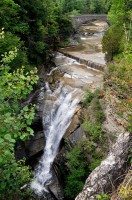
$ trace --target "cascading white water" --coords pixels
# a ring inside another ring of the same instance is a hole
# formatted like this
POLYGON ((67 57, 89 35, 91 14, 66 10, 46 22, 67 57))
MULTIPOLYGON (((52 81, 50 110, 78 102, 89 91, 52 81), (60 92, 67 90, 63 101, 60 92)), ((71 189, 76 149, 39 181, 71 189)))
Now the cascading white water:
POLYGON ((76 93, 78 89, 73 89, 69 91, 69 88, 63 87, 61 85, 52 93, 48 85, 46 83, 47 94, 48 98, 45 102, 45 104, 43 114, 43 123, 44 133, 46 141, 46 143, 43 156, 42 157, 36 170, 35 171, 34 180, 31 184, 31 188, 33 189, 35 193, 41 196, 43 192, 48 190, 48 186, 52 181, 52 174, 51 172, 52 164, 58 151, 59 145, 61 140, 63 136, 70 124, 72 118, 74 114, 76 108, 79 102, 79 98, 75 98, 76 93), (47 100, 50 99, 50 98, 55 100, 47 100))

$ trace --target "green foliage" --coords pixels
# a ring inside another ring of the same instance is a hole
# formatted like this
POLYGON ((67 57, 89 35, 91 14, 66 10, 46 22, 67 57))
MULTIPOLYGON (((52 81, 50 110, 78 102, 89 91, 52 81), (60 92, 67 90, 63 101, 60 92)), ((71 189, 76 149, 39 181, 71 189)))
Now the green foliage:
MULTIPOLYGON (((16 162, 14 154, 14 148, 15 144, 18 139, 24 140, 31 135, 33 135, 33 131, 30 126, 34 117, 34 106, 25 106, 22 108, 20 108, 20 101, 26 98, 28 94, 32 91, 34 83, 37 83, 38 77, 36 74, 37 70, 33 68, 30 72, 26 72, 24 67, 15 71, 10 71, 10 64, 14 59, 17 55, 17 48, 13 48, 15 49, 10 51, 2 54, 0 64, 0 178, 1 176, 0 183, 0 199, 4 200, 5 198, 10 200, 15 199, 28 194, 20 189, 22 186, 30 182, 31 174, 28 167, 24 166, 24 161, 16 162)), ((4 31, 1 35, 1 40, 3 39, 4 31)))
MULTIPOLYGON (((132 122, 131 124, 132 120, 132 114, 129 114, 128 119, 127 128, 130 133, 132 133, 132 122)), ((132 107, 131 105, 131 109, 132 111, 132 107)))
POLYGON ((101 13, 107 13, 109 9, 111 4, 111 0, 90 0, 89 7, 89 8, 90 13, 94 13, 101 14, 99 13, 103 14, 101 13))
POLYGON ((111 24, 111 26, 107 32, 105 34, 103 40, 103 52, 105 52, 107 61, 111 61, 113 59, 114 55, 118 54, 122 52, 125 52, 127 47, 128 47, 128 43, 131 47, 130 43, 132 43, 132 25, 131 27, 132 21, 132 11, 131 0, 129 1, 123 0, 119 1, 117 0, 113 0, 112 3, 112 5, 110 11, 108 15, 109 20, 111 24))
POLYGON ((10 141, 6 141, 8 142, 1 142, 0 154, 1 153, 2 153, 2 157, 0 157, 0 178, 1 176, 0 183, 0 199, 3 200, 7 199, 11 200, 14 199, 18 199, 21 197, 27 197, 25 196, 29 195, 29 191, 25 190, 22 190, 21 187, 26 186, 31 180, 31 172, 29 171, 29 167, 25 166, 24 167, 25 163, 24 161, 20 161, 16 162, 13 154, 11 151, 12 148, 8 146, 10 141), (6 151, 5 149, 6 147, 6 151))
POLYGON ((100 89, 96 89, 94 92, 88 91, 90 90, 86 91, 83 101, 83 105, 86 107, 88 107, 89 106, 91 102, 95 97, 100 98, 102 91, 100 89))
POLYGON ((87 108, 89 105, 92 112, 92 117, 95 119, 92 121, 91 122, 90 117, 84 119, 84 121, 82 125, 83 128, 86 133, 90 136, 93 141, 96 141, 101 139, 104 133, 101 126, 102 123, 105 119, 105 115, 100 104, 99 99, 100 98, 102 94, 100 93, 103 93, 99 90, 97 90, 93 93, 88 91, 85 96, 84 98, 83 105, 87 108))
POLYGON ((0 59, 2 59, 2 56, 3 52, 7 52, 14 48, 15 46, 17 49, 17 54, 11 62, 10 64, 11 70, 16 69, 14 68, 19 68, 23 65, 27 65, 28 64, 26 52, 25 53, 22 49, 22 45, 23 45, 21 41, 20 42, 20 38, 13 34, 9 32, 5 32, 3 28, 2 30, 4 34, 4 36, 5 37, 1 38, 0 42, 0 59))
POLYGON ((92 100, 91 105, 93 112, 94 110, 93 116, 94 116, 97 123, 102 123, 105 119, 105 115, 103 111, 98 98, 96 97, 92 100))
POLYGON ((72 13, 74 9, 75 10, 79 12, 82 13, 85 11, 86 4, 86 1, 84 0, 74 0, 68 1, 70 0, 64 0, 62 5, 63 9, 63 12, 66 13, 72 13))
POLYGON ((119 0, 113 0, 112 3, 112 5, 108 16, 111 23, 114 24, 118 24, 118 25, 123 23, 123 19, 125 14, 124 11, 125 5, 125 1, 123 0, 117 1, 119 0))
POLYGON ((77 194, 82 190, 87 173, 88 167, 87 159, 84 152, 83 151, 80 145, 79 144, 73 148, 68 154, 67 152, 67 164, 69 171, 69 175, 67 177, 65 190, 65 196, 71 199, 74 199, 77 194))
POLYGON ((62 10, 61 5, 57 5, 55 1, 49 0, 36 1, 32 0, 28 1, 24 0, 25 1, 13 0, 7 0, 5 1, 1 1, 0 4, 1 9, 0 14, 0 27, 4 27, 5 31, 5 38, 0 45, 0 56, 2 51, 8 51, 13 46, 17 47, 18 51, 17 57, 14 59, 13 64, 11 62, 11 67, 18 66, 14 68, 22 67, 21 65, 35 65, 40 66, 38 65, 46 63, 51 60, 52 50, 56 49, 59 42, 60 38, 67 37, 71 34, 72 26, 70 21, 66 15, 60 10, 62 10))
POLYGON ((62 40, 62 37, 64 41, 69 35, 70 37, 70 35, 73 31, 73 29, 72 24, 70 19, 69 18, 68 19, 66 15, 62 15, 61 18, 59 16, 57 20, 59 24, 59 33, 62 40))
POLYGON ((1 7, 0 16, 0 27, 5 27, 6 30, 8 27, 8 32, 9 30, 9 29, 13 31, 14 27, 18 21, 18 15, 19 9, 20 7, 12 0, 5 0, 0 1, 0 9, 1 7))
POLYGON ((113 92, 113 94, 118 100, 115 105, 116 107, 115 109, 116 113, 120 115, 120 117, 124 118, 127 120, 125 124, 123 124, 131 133, 132 129, 132 122, 131 124, 132 118, 132 96, 131 92, 132 78, 132 71, 131 54, 128 53, 128 55, 125 55, 125 58, 119 58, 115 60, 117 61, 112 64, 109 64, 109 75, 107 78, 106 83, 109 82, 111 82, 111 89, 113 92), (128 114, 124 116, 125 113, 127 113, 128 114))
POLYGON ((103 46, 103 52, 106 53, 106 59, 107 61, 111 61, 113 58, 113 56, 121 51, 121 44, 123 32, 123 28, 121 26, 117 26, 113 25, 113 27, 112 25, 104 35, 102 42, 103 46))
POLYGON ((109 200, 110 199, 109 196, 110 195, 104 194, 99 195, 101 194, 97 194, 96 196, 98 200, 109 200))
POLYGON ((71 198, 69 199, 74 199, 76 196, 82 189, 84 185, 84 181, 82 181, 82 177, 83 177, 85 173, 84 169, 78 168, 80 169, 74 169, 76 170, 72 171, 70 176, 68 176, 66 184, 66 187, 64 193, 65 191, 65 196, 71 198))
POLYGON ((70 0, 72 1, 66 0, 56 0, 57 3, 62 7, 61 11, 65 13, 71 14, 75 14, 82 13, 82 14, 87 13, 107 13, 109 9, 111 4, 111 0, 70 0))
POLYGON ((94 170, 100 163, 102 159, 103 158, 102 153, 98 152, 97 151, 94 145, 93 140, 89 138, 85 138, 85 139, 79 141, 67 154, 67 162, 66 164, 69 171, 69 172, 68 176, 66 171, 64 174, 64 178, 66 176, 66 180, 65 187, 64 189, 66 198, 71 199, 75 199, 75 198, 77 195, 82 189, 84 185, 84 183, 90 172, 94 170))
POLYGON ((105 120, 105 116, 99 101, 99 97, 100 99, 103 93, 101 90, 97 89, 98 90, 94 90, 96 91, 94 92, 87 91, 84 97, 83 104, 87 109, 88 106, 92 106, 91 107, 93 111, 93 115, 95 119, 96 122, 100 124, 101 123, 105 120))
POLYGON ((20 39, 16 36, 9 32, 7 32, 5 33, 3 28, 4 37, 2 39, 1 37, 0 44, 0 56, 4 53, 2 52, 7 52, 13 48, 15 47, 18 48, 20 47, 20 39))
POLYGON ((76 15, 80 14, 80 11, 75 9, 71 11, 70 14, 71 15, 76 15))
POLYGON ((83 126, 84 131, 85 131, 90 135, 92 139, 96 141, 97 140, 102 137, 103 133, 103 131, 100 124, 96 124, 90 121, 84 121, 83 126))
POLYGON ((95 96, 95 93, 93 93, 89 91, 87 91, 84 97, 83 104, 86 108, 87 107, 95 96))
POLYGON ((112 94, 113 97, 114 95, 115 102, 113 102, 114 111, 119 115, 120 119, 120 124, 125 127, 128 131, 132 132, 132 122, 131 124, 132 116, 132 97, 131 93, 132 77, 132 26, 132 1, 130 0, 129 1, 123 0, 119 1, 117 0, 113 0, 112 2, 112 6, 108 15, 110 21, 112 25, 109 29, 104 36, 103 41, 103 50, 106 54, 107 58, 108 61, 112 59, 113 59, 113 62, 108 65, 109 71, 106 83, 110 83, 111 87, 107 87, 107 92, 112 94))

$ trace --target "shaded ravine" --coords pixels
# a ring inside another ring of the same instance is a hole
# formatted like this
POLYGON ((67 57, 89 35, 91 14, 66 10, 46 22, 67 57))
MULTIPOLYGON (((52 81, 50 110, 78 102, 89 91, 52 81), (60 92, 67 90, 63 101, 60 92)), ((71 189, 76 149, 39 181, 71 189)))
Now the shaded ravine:
MULTIPOLYGON (((44 97, 43 122, 43 129, 46 142, 43 155, 40 160, 39 163, 34 172, 34 179, 32 183, 31 182, 31 187, 37 195, 42 196, 46 192, 48 192, 48 188, 52 183, 52 165, 57 154, 59 149, 60 142, 71 122, 76 109, 79 102, 82 98, 86 85, 90 89, 102 88, 103 76, 103 72, 93 69, 86 65, 86 63, 80 64, 80 56, 78 61, 69 53, 68 57, 64 55, 65 51, 64 54, 57 53, 55 59, 55 63, 57 67, 50 72, 47 76, 52 77, 53 73, 58 69, 63 72, 63 76, 58 78, 57 83, 63 82, 63 84, 59 84, 59 86, 52 92, 47 82, 46 84, 46 91, 44 97)), ((87 46, 89 42, 90 37, 86 35, 86 40, 87 40, 86 44, 82 42, 83 50, 86 50, 85 55, 87 55, 87 46)), ((92 60, 93 61, 87 61, 103 67, 102 62, 104 55, 100 59, 100 63, 92 60)), ((92 46, 92 58, 94 55, 94 51, 96 45, 95 43, 93 48, 92 46)), ((99 53, 95 52, 100 56, 102 56, 100 47, 99 53)), ((78 47, 78 55, 80 52, 80 47, 78 47)), ((99 42, 102 40, 99 34, 99 42)), ((96 38, 98 42, 98 35, 96 38)), ((91 56, 91 51, 89 55, 91 56)), ((95 28, 98 29, 98 26, 95 28)), ((77 53, 76 51, 73 53, 77 53)), ((99 62, 99 56, 98 59, 99 62)))
POLYGON ((74 89, 64 87, 61 85, 52 93, 50 89, 47 84, 47 89, 46 94, 48 98, 54 98, 55 100, 52 106, 49 103, 49 99, 45 100, 45 104, 43 112, 43 124, 44 134, 46 139, 46 143, 43 156, 42 157, 35 171, 34 176, 34 180, 31 184, 31 188, 35 191, 35 193, 41 196, 44 192, 48 192, 48 187, 52 182, 52 171, 51 173, 52 164, 58 151, 59 145, 62 138, 69 125, 70 125, 71 119, 73 116, 77 106, 80 100, 79 95, 76 99, 74 96, 77 95, 77 89, 72 90, 74 89))

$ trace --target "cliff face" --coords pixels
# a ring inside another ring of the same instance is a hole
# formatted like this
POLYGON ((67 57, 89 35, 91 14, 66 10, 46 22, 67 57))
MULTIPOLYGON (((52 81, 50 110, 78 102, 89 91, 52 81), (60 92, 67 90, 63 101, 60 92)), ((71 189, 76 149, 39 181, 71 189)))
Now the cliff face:
POLYGON ((101 165, 96 168, 90 175, 86 181, 84 187, 82 191, 76 198, 76 200, 89 200, 96 199, 96 195, 99 194, 105 193, 112 192, 113 187, 114 187, 121 181, 120 178, 125 171, 126 167, 126 164, 128 156, 128 151, 130 144, 130 134, 127 132, 120 134, 116 142, 112 147, 111 151, 110 152, 105 160, 101 162, 101 165))
MULTIPOLYGON (((128 157, 130 148, 132 144, 132 135, 128 132, 125 129, 122 125, 117 124, 117 121, 120 120, 117 116, 113 114, 112 105, 108 104, 105 108, 105 112, 106 118, 105 123, 104 121, 103 126, 106 131, 108 135, 108 138, 111 134, 112 135, 116 137, 115 143, 113 144, 107 144, 110 145, 110 150, 107 157, 101 163, 89 176, 86 181, 82 191, 75 199, 76 200, 92 200, 97 199, 96 196, 97 194, 112 193, 117 187, 123 179, 124 178, 124 174, 126 174, 129 167, 128 166, 128 157)), ((114 195, 113 198, 114 200, 114 195)))

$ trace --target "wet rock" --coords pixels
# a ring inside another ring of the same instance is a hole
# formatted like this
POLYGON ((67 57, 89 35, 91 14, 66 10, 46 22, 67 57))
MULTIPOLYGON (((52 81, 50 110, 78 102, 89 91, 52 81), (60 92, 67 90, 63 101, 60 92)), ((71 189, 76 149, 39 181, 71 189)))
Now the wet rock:
POLYGON ((57 177, 54 171, 53 176, 53 181, 51 185, 49 187, 50 192, 53 194, 54 194, 55 198, 58 200, 63 200, 64 198, 63 190, 61 186, 59 181, 58 176, 57 177))
POLYGON ((64 136, 64 138, 66 138, 72 134, 80 125, 80 118, 79 120, 80 116, 81 108, 78 104, 77 110, 76 108, 76 112, 73 117, 71 123, 64 136))
POLYGON ((36 195, 35 194, 32 200, 37 200, 35 199, 42 200, 57 200, 53 194, 51 193, 45 193, 43 196, 39 197, 36 195))
POLYGON ((80 139, 85 138, 86 138, 85 133, 81 127, 80 127, 74 131, 68 138, 68 139, 74 146, 80 139))
POLYGON ((74 59, 81 64, 88 66, 88 67, 102 71, 104 71, 105 65, 106 64, 97 63, 93 61, 89 60, 85 58, 83 58, 78 55, 76 55, 65 50, 61 49, 60 51, 59 49, 59 52, 64 54, 66 56, 70 58, 74 59))
POLYGON ((43 151, 45 144, 45 140, 43 131, 41 132, 37 132, 37 134, 30 139, 30 140, 25 143, 26 154, 26 158, 27 156, 28 158, 33 156, 40 152, 41 151, 43 151))
POLYGON ((16 145, 15 150, 16 159, 19 160, 24 158, 24 156, 27 160, 28 159, 33 156, 38 154, 39 152, 43 151, 45 143, 45 139, 44 136, 43 131, 38 131, 40 132, 37 132, 34 136, 30 138, 31 139, 24 142, 19 140, 16 145))
POLYGON ((15 156, 16 160, 19 160, 25 157, 26 157, 25 143, 23 141, 19 140, 18 140, 15 146, 15 156))

